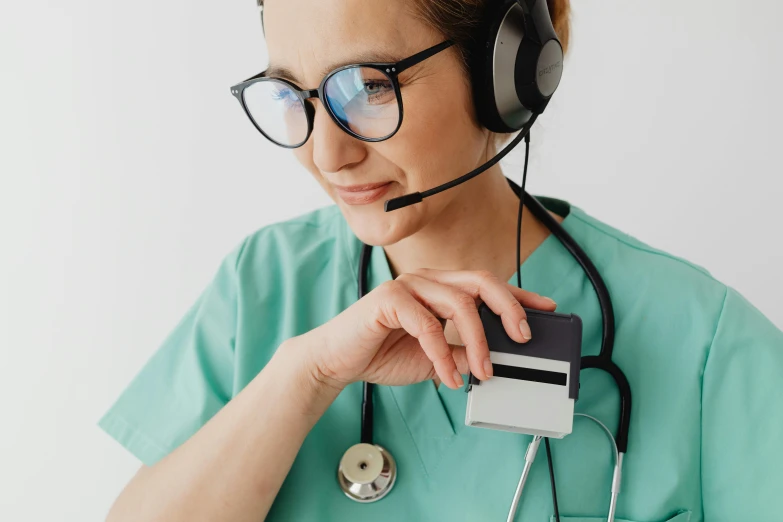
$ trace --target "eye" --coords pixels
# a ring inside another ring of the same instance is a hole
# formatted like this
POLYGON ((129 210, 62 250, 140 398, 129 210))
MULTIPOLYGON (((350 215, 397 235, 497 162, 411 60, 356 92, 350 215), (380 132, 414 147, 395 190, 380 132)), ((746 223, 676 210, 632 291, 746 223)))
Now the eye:
POLYGON ((285 88, 279 88, 272 91, 271 95, 274 100, 283 102, 288 106, 294 106, 300 104, 299 99, 296 95, 291 89, 285 88))
POLYGON ((364 81, 364 92, 367 97, 368 101, 374 104, 379 104, 388 102, 396 99, 394 93, 394 88, 389 80, 379 79, 369 79, 364 81))
POLYGON ((364 85, 366 94, 371 95, 381 93, 387 91, 393 90, 393 89, 389 81, 379 80, 367 80, 364 85))

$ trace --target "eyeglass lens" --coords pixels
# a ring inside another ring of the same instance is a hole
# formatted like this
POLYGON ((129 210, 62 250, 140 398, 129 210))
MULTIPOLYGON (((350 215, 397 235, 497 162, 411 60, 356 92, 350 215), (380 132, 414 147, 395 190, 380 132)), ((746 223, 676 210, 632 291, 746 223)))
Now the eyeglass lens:
POLYGON ((290 86, 283 82, 273 79, 253 83, 244 90, 243 99, 249 115, 257 126, 272 140, 284 146, 292 146, 297 145, 305 141, 308 131, 308 121, 303 102, 290 86))
MULTIPOLYGON (((401 112, 392 80, 384 72, 368 67, 357 66, 341 70, 331 75, 324 84, 324 95, 328 108, 343 128, 365 139, 382 139, 394 133, 400 122, 401 112)), ((250 115, 258 127, 273 140, 285 146, 298 146, 306 139, 309 124, 306 111, 301 100, 289 85, 277 80, 272 79, 252 84, 244 90, 244 101, 250 115)))

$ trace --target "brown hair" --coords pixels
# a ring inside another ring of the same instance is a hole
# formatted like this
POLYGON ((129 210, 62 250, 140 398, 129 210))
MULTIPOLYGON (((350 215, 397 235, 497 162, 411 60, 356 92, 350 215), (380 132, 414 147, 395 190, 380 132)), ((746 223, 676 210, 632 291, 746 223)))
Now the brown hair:
MULTIPOLYGON (((498 0, 412 0, 418 15, 426 23, 441 33, 448 39, 455 42, 457 48, 462 57, 462 64, 467 74, 468 71, 468 58, 467 51, 474 43, 474 34, 484 10, 488 2, 498 0)), ((565 53, 568 47, 570 34, 570 0, 547 0, 548 10, 555 30, 565 53)))

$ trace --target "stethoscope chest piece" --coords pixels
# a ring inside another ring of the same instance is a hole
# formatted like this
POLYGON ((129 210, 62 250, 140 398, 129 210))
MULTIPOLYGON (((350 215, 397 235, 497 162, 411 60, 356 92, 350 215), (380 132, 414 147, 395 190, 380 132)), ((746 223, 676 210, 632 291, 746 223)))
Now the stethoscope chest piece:
POLYGON ((384 497, 392 488, 395 482, 397 473, 395 461, 389 452, 379 445, 360 443, 349 448, 342 457, 338 469, 338 483, 345 494, 354 501, 365 503, 374 502, 384 497))

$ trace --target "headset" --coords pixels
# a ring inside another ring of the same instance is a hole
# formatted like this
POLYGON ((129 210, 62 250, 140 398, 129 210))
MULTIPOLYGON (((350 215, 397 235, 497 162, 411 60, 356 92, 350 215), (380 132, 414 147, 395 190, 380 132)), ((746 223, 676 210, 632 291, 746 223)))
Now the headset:
MULTIPOLYGON (((492 158, 477 168, 451 181, 422 192, 411 193, 385 201, 385 211, 389 212, 418 203, 426 198, 459 185, 477 176, 497 163, 524 139, 526 143, 525 162, 521 187, 509 182, 520 198, 517 237, 517 266, 521 266, 520 260, 521 222, 523 205, 527 203, 531 211, 560 241, 582 267, 595 290, 601 307, 603 332, 599 356, 582 357, 581 368, 597 368, 608 372, 616 382, 621 397, 619 426, 616 440, 601 422, 591 418, 603 427, 615 445, 615 467, 608 521, 613 520, 620 483, 622 458, 627 449, 631 407, 631 393, 629 384, 623 373, 611 360, 614 338, 614 314, 608 290, 596 268, 582 249, 537 200, 525 192, 530 130, 539 115, 543 113, 560 83, 563 67, 563 49, 552 23, 546 0, 487 0, 471 45, 466 50, 474 105, 479 123, 493 133, 520 133, 492 158)), ((348 449, 338 465, 338 483, 348 497, 359 502, 375 502, 389 493, 396 479, 396 463, 387 450, 373 443, 373 384, 365 382, 363 386, 361 425, 361 442, 348 449)), ((525 480, 541 437, 534 437, 528 448, 525 466, 507 520, 513 520, 525 480)), ((368 292, 367 275, 372 247, 363 245, 358 276, 359 299, 368 292)), ((545 438, 549 467, 555 516, 559 520, 555 482, 549 441, 545 438)), ((263 32, 264 0, 257 0, 263 32)))

